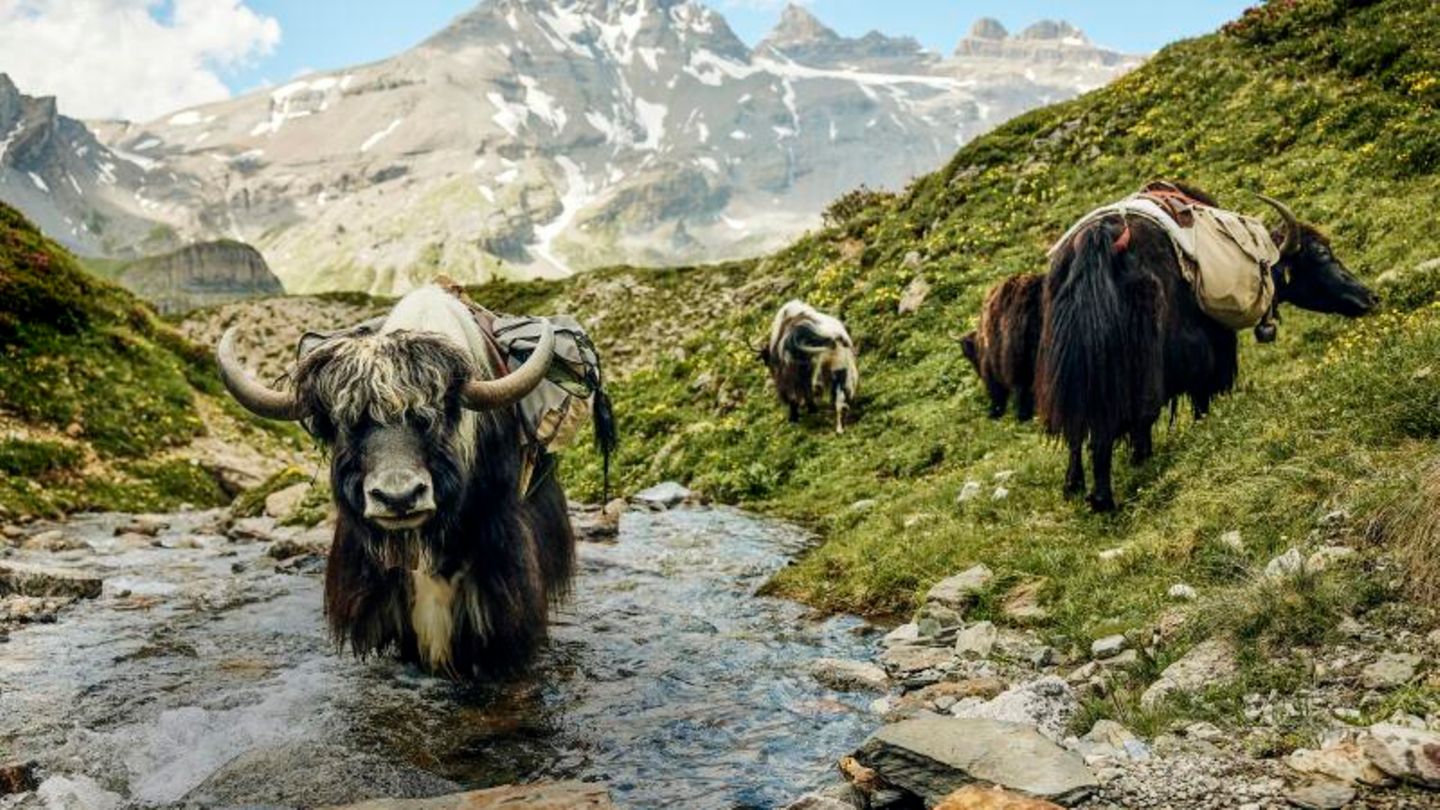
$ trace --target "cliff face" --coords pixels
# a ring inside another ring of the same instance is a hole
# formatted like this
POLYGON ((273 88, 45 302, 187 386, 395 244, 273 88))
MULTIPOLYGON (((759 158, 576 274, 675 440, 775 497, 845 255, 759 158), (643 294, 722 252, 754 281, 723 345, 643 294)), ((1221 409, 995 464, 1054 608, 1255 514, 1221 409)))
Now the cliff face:
POLYGON ((279 280, 270 270, 262 255, 254 247, 235 241, 224 240, 194 244, 167 254, 138 260, 125 266, 116 277, 122 286, 153 303, 164 314, 176 314, 244 299, 284 294, 284 289, 279 280))

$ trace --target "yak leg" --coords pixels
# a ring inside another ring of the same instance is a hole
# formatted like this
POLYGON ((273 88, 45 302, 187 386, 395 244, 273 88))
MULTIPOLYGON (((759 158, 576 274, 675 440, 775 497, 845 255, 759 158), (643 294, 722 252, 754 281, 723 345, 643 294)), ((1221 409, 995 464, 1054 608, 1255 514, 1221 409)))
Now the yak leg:
POLYGON ((1142 425, 1133 429, 1130 436, 1131 450, 1131 463, 1138 466, 1148 461, 1153 455, 1152 431, 1154 420, 1146 420, 1142 425))
POLYGON ((798 403, 792 401, 787 402, 788 410, 788 421, 791 423, 798 423, 800 420, 800 413, 798 403))
POLYGON ((1087 500, 1095 512, 1109 512, 1115 510, 1115 505, 1112 488, 1112 467, 1114 439, 1108 436, 1091 435, 1091 463, 1094 480, 1094 487, 1087 500))
POLYGON ((1021 422, 1025 422, 1029 421, 1033 418, 1035 411, 1035 398, 1033 389, 1029 388, 1019 388, 1016 393, 1016 413, 1017 419, 1021 422))
POLYGON ((988 416, 993 419, 998 419, 1002 417, 1006 410, 1009 398, 1009 389, 1001 383, 986 379, 986 386, 991 405, 988 412, 988 416))
POLYGON ((1067 498, 1077 497, 1083 494, 1085 489, 1085 475, 1082 457, 1083 440, 1068 440, 1069 460, 1064 487, 1064 493, 1067 498))

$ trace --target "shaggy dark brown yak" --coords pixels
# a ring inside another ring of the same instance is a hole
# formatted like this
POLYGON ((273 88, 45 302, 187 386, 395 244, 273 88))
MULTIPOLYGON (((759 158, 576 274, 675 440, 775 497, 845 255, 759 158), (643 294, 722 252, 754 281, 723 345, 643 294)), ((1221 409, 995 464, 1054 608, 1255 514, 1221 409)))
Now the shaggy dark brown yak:
POLYGON ((217 353, 224 383, 238 402, 261 417, 301 421, 331 452, 331 482, 339 516, 324 583, 326 614, 334 638, 361 657, 390 651, 433 672, 470 677, 504 676, 525 668, 545 636, 550 603, 569 591, 575 546, 564 493, 552 472, 554 460, 543 456, 528 492, 522 492, 521 431, 515 404, 543 380, 554 352, 555 334, 548 327, 527 362, 499 379, 484 338, 466 303, 432 285, 401 298, 377 333, 330 340, 303 356, 292 376, 293 392, 272 389, 248 375, 235 356, 236 329, 226 331, 217 353))
POLYGON ((826 392, 830 394, 835 417, 836 432, 843 434, 845 417, 855 396, 859 379, 854 342, 842 322, 798 300, 792 300, 783 305, 774 318, 767 344, 756 351, 769 370, 782 403, 788 407, 790 422, 798 422, 802 405, 811 413, 817 412, 816 394, 826 392))
MULTIPOLYGON (((1130 443, 1133 463, 1142 463, 1152 455, 1151 430, 1166 405, 1188 397, 1197 419, 1205 415, 1213 398, 1232 389, 1238 370, 1237 333, 1202 312, 1192 288, 1184 279, 1170 238, 1162 227, 1139 216, 1110 216, 1088 225, 1054 255, 1045 285, 1044 318, 1036 381, 1038 407, 1047 431, 1064 437, 1070 457, 1064 487, 1066 495, 1079 496, 1086 488, 1082 449, 1088 439, 1094 485, 1086 499, 1095 511, 1113 511, 1112 454, 1117 440, 1130 443)), ((1271 234, 1282 255, 1272 270, 1276 305, 1284 303, 1312 311, 1358 317, 1373 309, 1378 299, 1333 255, 1328 239, 1312 226, 1300 223, 1289 208, 1273 199, 1261 197, 1283 217, 1284 225, 1271 234)), ((1213 199, 1193 189, 1183 189, 1198 201, 1215 206, 1213 199)))
POLYGON ((990 400, 989 417, 996 418, 1003 416, 1013 393, 1017 419, 1023 422, 1032 419, 1035 410, 1034 387, 1035 364, 1042 330, 1042 302, 1045 275, 1039 274, 1022 274, 1008 278, 990 291, 985 298, 978 329, 967 334, 961 339, 962 351, 984 383, 990 400))

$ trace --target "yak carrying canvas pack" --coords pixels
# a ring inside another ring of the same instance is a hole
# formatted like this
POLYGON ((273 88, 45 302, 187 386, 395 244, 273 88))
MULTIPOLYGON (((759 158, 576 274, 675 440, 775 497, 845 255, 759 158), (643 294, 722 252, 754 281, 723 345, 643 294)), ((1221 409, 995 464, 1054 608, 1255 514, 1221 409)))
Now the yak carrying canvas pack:
POLYGON ((1097 209, 1080 220, 1050 250, 1051 255, 1073 239, 1085 226, 1112 215, 1142 217, 1162 227, 1170 237, 1185 280, 1191 285, 1200 308, 1213 319, 1233 329, 1249 328, 1266 321, 1273 308, 1275 289, 1271 269, 1280 259, 1279 251, 1263 221, 1231 211, 1208 206, 1187 196, 1164 182, 1149 184, 1144 190, 1124 200, 1097 209))

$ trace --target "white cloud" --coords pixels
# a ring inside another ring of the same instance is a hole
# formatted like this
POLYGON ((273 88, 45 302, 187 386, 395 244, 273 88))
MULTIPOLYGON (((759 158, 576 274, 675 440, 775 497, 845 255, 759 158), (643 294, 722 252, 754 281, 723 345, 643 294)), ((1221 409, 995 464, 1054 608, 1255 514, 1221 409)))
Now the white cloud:
POLYGON ((239 0, 0 0, 0 72, 9 73, 23 93, 56 95, 61 111, 79 118, 125 118, 144 122, 187 106, 223 99, 231 95, 217 72, 269 53, 281 39, 278 21, 256 13, 239 0))

